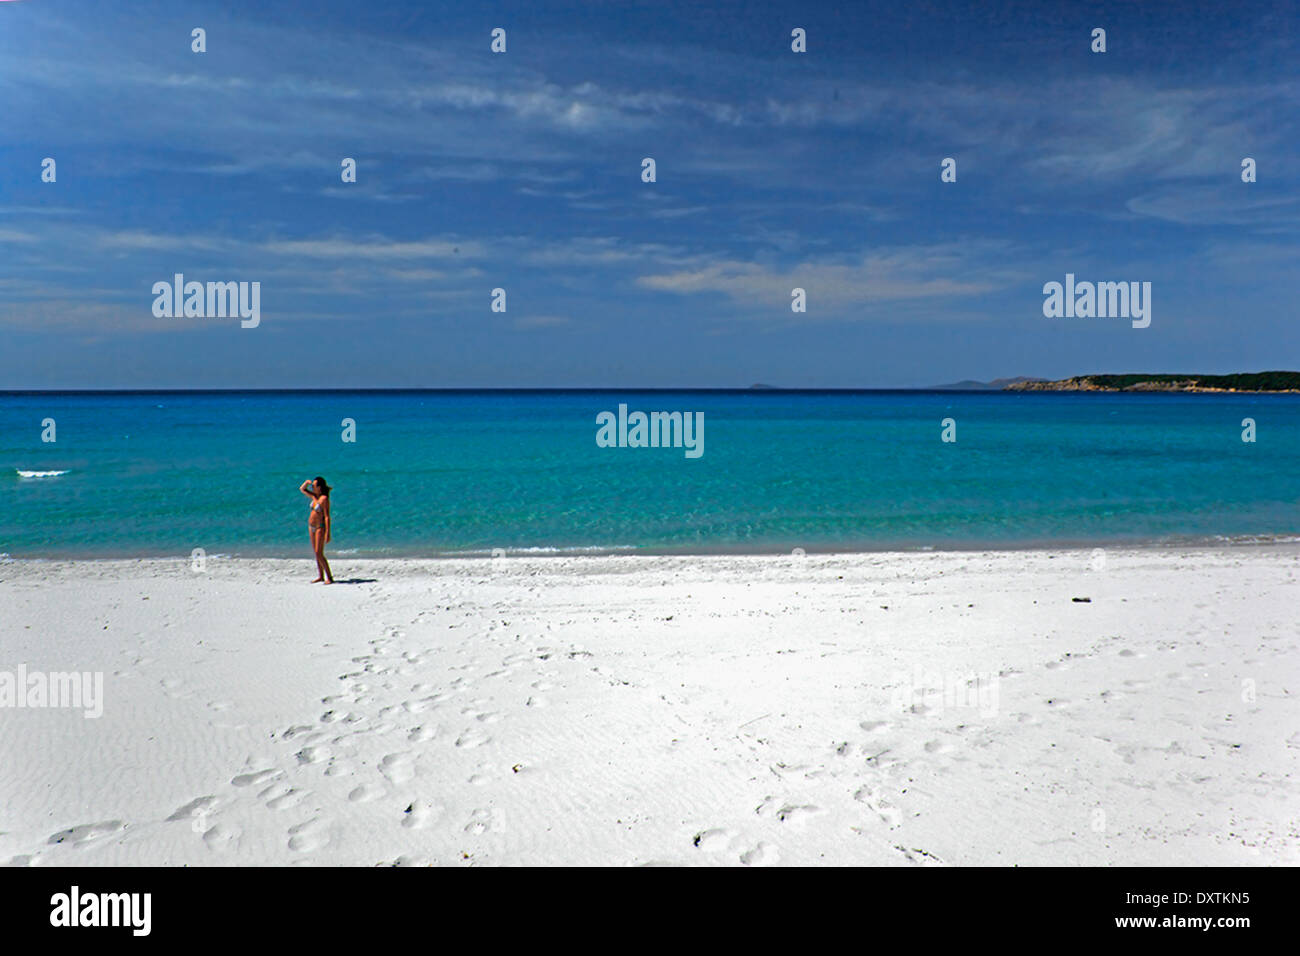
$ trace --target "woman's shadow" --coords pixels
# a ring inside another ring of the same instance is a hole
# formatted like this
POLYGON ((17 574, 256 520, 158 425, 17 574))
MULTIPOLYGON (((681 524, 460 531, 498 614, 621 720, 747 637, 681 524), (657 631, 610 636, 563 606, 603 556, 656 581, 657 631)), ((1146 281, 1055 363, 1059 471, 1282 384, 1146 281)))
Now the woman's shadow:
POLYGON ((336 584, 352 584, 377 583, 378 579, 370 578, 351 578, 347 579, 335 579, 333 583, 336 584))

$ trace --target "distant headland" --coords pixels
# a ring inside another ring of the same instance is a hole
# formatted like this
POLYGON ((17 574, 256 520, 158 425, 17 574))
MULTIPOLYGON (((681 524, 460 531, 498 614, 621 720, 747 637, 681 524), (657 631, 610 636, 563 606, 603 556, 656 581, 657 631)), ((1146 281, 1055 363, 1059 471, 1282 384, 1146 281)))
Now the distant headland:
POLYGON ((1230 393, 1237 392, 1260 393, 1265 392, 1300 393, 1300 371, 1266 371, 1254 373, 1240 373, 1223 375, 1171 374, 1105 374, 1085 375, 1054 381, 1035 379, 1024 379, 1003 384, 1001 389, 1016 391, 1091 391, 1114 392, 1207 392, 1230 393))

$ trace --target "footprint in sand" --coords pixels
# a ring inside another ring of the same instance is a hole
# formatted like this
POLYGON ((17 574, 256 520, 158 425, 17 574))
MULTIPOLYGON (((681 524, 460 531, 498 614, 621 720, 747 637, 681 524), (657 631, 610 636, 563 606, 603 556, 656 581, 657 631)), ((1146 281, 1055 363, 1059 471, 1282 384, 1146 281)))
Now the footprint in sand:
POLYGON ((445 815, 445 808, 437 802, 425 801, 415 801, 409 805, 404 812, 401 824, 406 829, 425 829, 437 823, 445 815))
POLYGON ((440 734, 441 730, 438 726, 421 725, 410 729, 408 736, 408 740, 412 742, 422 742, 434 739, 440 734))
POLYGON ((288 848, 297 852, 311 852, 320 848, 327 844, 329 840, 328 827, 317 817, 289 828, 288 848))
POLYGON ((812 819, 827 812, 823 809, 814 805, 796 805, 786 804, 776 811, 776 817, 780 822, 796 826, 802 826, 812 819))
POLYGON ((771 866, 779 862, 779 852, 774 845, 764 842, 759 842, 755 848, 741 854, 740 861, 747 866, 771 866))
POLYGON ((864 787, 854 793, 854 799, 862 803, 875 813, 880 820, 892 828, 899 825, 901 817, 901 812, 884 798, 876 788, 864 787))
POLYGON ((712 829, 696 834, 693 840, 693 845, 703 851, 709 853, 722 853, 727 851, 738 836, 737 831, 726 829, 712 829))
POLYGON ((77 846, 82 846, 125 829, 125 824, 118 820, 112 820, 103 822, 76 826, 56 833, 50 837, 47 842, 52 845, 67 844, 77 846))
POLYGON ((327 747, 315 745, 305 747, 296 754, 296 756, 300 764, 316 764, 327 760, 332 756, 331 752, 327 747))
POLYGON ((501 814, 500 810, 475 809, 470 816, 470 821, 464 828, 464 832, 475 835, 481 835, 487 832, 505 830, 501 820, 501 814))
POLYGON ((211 795, 207 795, 196 798, 178 809, 166 818, 166 822, 173 822, 192 819, 210 813, 217 803, 217 798, 211 795))
POLYGON ((383 796, 385 792, 385 788, 377 784, 371 783, 366 783, 358 786, 351 791, 348 795, 348 801, 356 803, 363 803, 372 801, 383 796))
POLYGON ((472 749, 485 745, 491 741, 490 737, 478 731, 473 730, 469 730, 459 736, 455 742, 456 747, 464 749, 472 749))
POLYGON ((339 761, 332 758, 324 771, 324 775, 329 777, 344 776, 352 776, 355 772, 355 768, 351 763, 345 760, 339 761))
POLYGON ((217 823, 203 832, 203 839, 206 846, 214 852, 220 852, 229 848, 237 839, 240 833, 239 828, 223 823, 217 823))
MULTIPOLYGON (((901 763, 901 758, 891 753, 891 747, 878 750, 865 758, 865 763, 875 770, 886 770, 895 766, 901 763)), ((867 749, 876 749, 873 747, 867 749)))
POLYGON ((283 786, 276 786, 258 795, 265 800, 268 808, 274 810, 288 809, 298 805, 308 796, 309 791, 283 786))
POLYGON ((404 702, 401 706, 402 710, 408 713, 421 713, 438 707, 442 701, 443 695, 434 695, 418 700, 404 702))
POLYGON ((909 849, 901 845, 897 845, 893 847, 902 854, 911 864, 922 866, 945 866, 942 860, 933 854, 923 849, 917 848, 909 849))
POLYGON ((176 678, 164 678, 159 682, 168 696, 178 700, 187 699, 192 696, 192 693, 184 689, 184 682, 176 678))
POLYGON ((393 785, 400 785, 410 781, 415 775, 413 762, 410 756, 406 754, 389 754, 380 761, 380 771, 393 785))
POLYGON ((259 785, 278 778, 283 775, 281 771, 274 769, 267 769, 238 775, 232 779, 231 784, 236 787, 246 787, 259 785))
POLYGON ((797 826, 801 826, 810 820, 827 812, 816 805, 808 804, 797 804, 791 801, 783 801, 769 795, 754 811, 760 816, 774 816, 780 822, 797 826))
POLYGON ((875 721, 864 721, 859 724, 860 728, 864 731, 871 734, 878 734, 887 731, 890 727, 890 722, 882 720, 875 721))

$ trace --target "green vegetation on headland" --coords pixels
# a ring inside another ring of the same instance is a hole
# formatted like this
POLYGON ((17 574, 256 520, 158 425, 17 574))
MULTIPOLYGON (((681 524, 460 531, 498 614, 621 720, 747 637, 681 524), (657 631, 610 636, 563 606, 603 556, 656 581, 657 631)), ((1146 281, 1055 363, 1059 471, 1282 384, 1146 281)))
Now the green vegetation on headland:
POLYGON ((1300 392, 1300 371, 1266 371, 1223 375, 1162 374, 1105 374, 1078 376, 1058 381, 1026 380, 1005 385, 1004 390, 1081 391, 1166 391, 1189 392, 1300 392))

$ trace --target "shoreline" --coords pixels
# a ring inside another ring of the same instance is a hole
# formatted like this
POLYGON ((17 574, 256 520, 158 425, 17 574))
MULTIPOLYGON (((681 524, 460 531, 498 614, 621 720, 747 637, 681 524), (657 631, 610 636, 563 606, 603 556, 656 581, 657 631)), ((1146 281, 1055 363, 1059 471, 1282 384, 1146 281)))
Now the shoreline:
MULTIPOLYGON (((620 546, 529 547, 436 552, 407 550, 384 552, 356 549, 326 550, 330 561, 442 561, 596 557, 691 558, 787 558, 800 556, 841 557, 893 555, 914 556, 933 554, 1008 554, 1109 551, 1168 551, 1300 547, 1300 532, 1188 538, 1067 540, 1057 542, 1029 541, 1021 543, 977 543, 904 546, 895 544, 872 547, 813 546, 778 549, 669 549, 620 546)), ((53 552, 37 555, 0 552, 0 565, 24 562, 191 562, 193 553, 152 551, 148 552, 53 552)), ((203 554, 206 561, 278 561, 311 560, 310 549, 305 545, 300 548, 261 552, 210 551, 203 554)))

